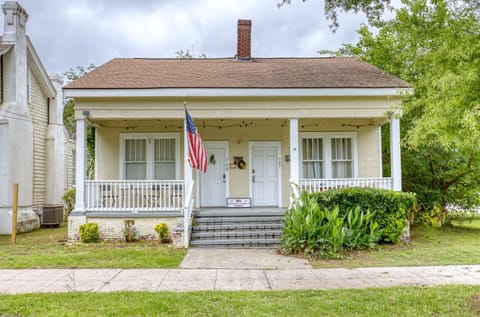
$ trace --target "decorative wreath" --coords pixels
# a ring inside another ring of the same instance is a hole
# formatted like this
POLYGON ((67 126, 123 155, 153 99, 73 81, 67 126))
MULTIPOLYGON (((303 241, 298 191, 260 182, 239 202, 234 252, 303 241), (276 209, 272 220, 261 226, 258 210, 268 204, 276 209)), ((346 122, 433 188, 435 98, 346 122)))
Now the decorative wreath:
POLYGON ((246 162, 243 160, 239 160, 237 164, 238 168, 241 169, 245 169, 246 167, 246 162))

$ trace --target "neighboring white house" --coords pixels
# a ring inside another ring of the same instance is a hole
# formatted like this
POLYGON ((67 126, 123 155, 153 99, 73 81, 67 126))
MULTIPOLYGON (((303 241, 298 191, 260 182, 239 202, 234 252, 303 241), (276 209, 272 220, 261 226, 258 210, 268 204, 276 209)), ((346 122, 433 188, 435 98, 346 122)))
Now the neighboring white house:
POLYGON ((4 32, 0 40, 0 179, 0 234, 11 234, 13 195, 13 183, 19 183, 19 199, 18 232, 24 232, 38 228, 40 224, 39 218, 42 208, 47 205, 62 204, 61 196, 72 184, 67 182, 67 169, 72 158, 72 147, 63 124, 63 77, 56 74, 48 76, 26 32, 28 14, 17 2, 7 1, 2 6, 4 17, 4 32))
MULTIPOLYGON (((75 209, 69 221, 69 239, 78 239, 78 226, 86 222, 99 222, 101 237, 122 239, 123 218, 135 218, 141 235, 152 235, 154 224, 165 221, 172 227, 184 218, 193 199, 197 208, 227 207, 227 202, 263 207, 287 208, 289 204, 291 181, 308 190, 355 186, 364 186, 401 190, 399 118, 388 114, 401 103, 403 93, 410 90, 409 84, 371 65, 353 58, 255 58, 250 55, 251 21, 239 20, 237 54, 232 58, 174 59, 115 58, 65 87, 66 96, 75 98, 75 114, 77 122, 77 192, 75 209), (187 161, 184 102, 185 101, 205 144, 209 164, 206 174, 192 171, 187 161), (88 121, 96 127, 96 180, 85 180, 85 128, 88 121), (381 125, 391 121, 392 178, 382 176, 381 125), (193 180, 193 195, 189 194, 193 180)), ((185 222, 185 234, 187 238, 189 218, 185 222)))

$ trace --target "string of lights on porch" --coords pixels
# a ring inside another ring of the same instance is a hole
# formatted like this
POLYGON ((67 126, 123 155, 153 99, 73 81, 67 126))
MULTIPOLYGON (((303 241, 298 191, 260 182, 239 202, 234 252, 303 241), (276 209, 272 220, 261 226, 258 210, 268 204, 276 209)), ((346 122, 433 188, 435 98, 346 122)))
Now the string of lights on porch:
MULTIPOLYGON (((245 128, 253 126, 255 122, 242 120, 242 121, 237 123, 219 124, 210 124, 203 120, 197 120, 196 124, 198 128, 204 128, 202 129, 212 128, 222 130, 220 129, 237 128, 245 128)), ((110 128, 122 128, 128 130, 135 130, 138 126, 129 124, 128 120, 123 120, 124 125, 111 125, 100 123, 92 123, 93 127, 110 128)), ((363 124, 349 122, 351 123, 343 123, 339 125, 343 127, 358 128, 373 126, 379 126, 382 124, 376 123, 361 123, 363 124)), ((156 123, 163 127, 165 129, 177 129, 182 130, 184 126, 180 125, 174 125, 166 123, 159 119, 156 119, 156 123)), ((322 126, 322 119, 314 123, 300 125, 300 128, 305 129, 305 128, 314 127, 318 128, 322 126)), ((288 121, 284 120, 280 125, 281 128, 288 127, 288 121)), ((225 120, 221 119, 218 121, 222 122, 225 120)), ((266 121, 270 120, 267 117, 265 120, 266 121)))

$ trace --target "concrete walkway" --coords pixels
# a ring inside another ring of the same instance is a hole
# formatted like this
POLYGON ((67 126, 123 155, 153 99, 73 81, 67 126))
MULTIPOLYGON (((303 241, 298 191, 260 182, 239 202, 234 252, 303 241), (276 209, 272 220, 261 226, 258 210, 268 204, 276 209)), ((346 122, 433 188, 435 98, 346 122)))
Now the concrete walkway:
POLYGON ((306 259, 302 258, 280 255, 276 250, 268 249, 225 249, 215 248, 209 249, 203 248, 190 248, 188 252, 181 264, 179 268, 198 269, 266 269, 270 270, 283 269, 311 269, 312 267, 306 259))
POLYGON ((360 288, 402 286, 427 286, 451 284, 459 284, 480 285, 480 265, 441 266, 435 267, 402 267, 339 269, 313 269, 306 259, 280 255, 274 250, 242 249, 190 249, 178 269, 28 269, 22 270, 0 269, 0 294, 11 294, 41 292, 70 292, 74 291, 89 292, 132 291, 189 291, 212 290, 278 290, 360 288))
POLYGON ((70 292, 74 291, 89 292, 106 292, 126 290, 131 291, 188 291, 211 290, 287 290, 310 289, 322 290, 329 289, 404 286, 427 286, 451 284, 457 284, 480 285, 480 265, 464 265, 460 266, 424 267, 359 268, 355 269, 313 269, 309 268, 268 270, 262 269, 36 269, 16 270, 4 269, 0 270, 0 294, 13 294, 39 292, 70 292))

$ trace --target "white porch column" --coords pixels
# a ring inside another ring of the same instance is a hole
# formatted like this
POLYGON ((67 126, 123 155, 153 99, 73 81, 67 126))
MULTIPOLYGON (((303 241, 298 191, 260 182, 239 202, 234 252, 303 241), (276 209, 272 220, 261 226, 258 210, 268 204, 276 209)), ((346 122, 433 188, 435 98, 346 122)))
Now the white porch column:
POLYGON ((75 207, 73 212, 85 213, 85 186, 86 164, 86 118, 76 119, 76 185, 76 198, 75 207))
POLYGON ((401 159, 400 136, 400 122, 399 118, 392 117, 390 124, 390 144, 391 166, 391 174, 393 181, 393 190, 398 191, 402 191, 401 168, 401 159))
POLYGON ((299 146, 298 141, 299 143, 298 130, 298 118, 291 118, 290 121, 290 182, 294 183, 298 185, 299 183, 299 149, 298 151, 299 146))

